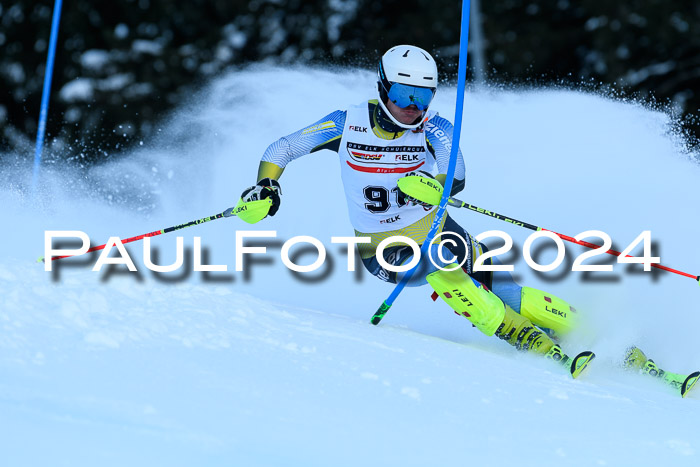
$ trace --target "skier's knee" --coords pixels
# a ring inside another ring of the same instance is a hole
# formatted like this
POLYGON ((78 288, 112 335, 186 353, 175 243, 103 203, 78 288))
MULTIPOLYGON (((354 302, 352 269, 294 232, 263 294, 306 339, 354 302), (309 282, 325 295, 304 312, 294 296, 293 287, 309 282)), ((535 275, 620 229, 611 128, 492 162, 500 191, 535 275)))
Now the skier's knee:
MULTIPOLYGON (((491 290, 500 297, 502 301, 508 305, 516 312, 520 313, 521 309, 522 287, 515 282, 511 274, 506 271, 494 271, 492 273, 491 290)), ((495 256, 493 259, 493 263, 497 265, 501 264, 495 256)))
POLYGON ((553 330, 556 334, 561 335, 567 334, 577 327, 579 318, 575 308, 565 301, 551 294, 529 287, 522 287, 521 298, 521 306, 520 313, 535 324, 541 327, 553 330))

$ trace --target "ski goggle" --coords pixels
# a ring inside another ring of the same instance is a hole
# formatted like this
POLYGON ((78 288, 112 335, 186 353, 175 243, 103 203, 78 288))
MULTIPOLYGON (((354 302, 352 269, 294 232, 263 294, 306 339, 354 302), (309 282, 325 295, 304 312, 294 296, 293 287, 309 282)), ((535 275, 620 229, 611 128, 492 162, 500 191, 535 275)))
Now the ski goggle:
POLYGON ((407 85, 399 83, 392 83, 388 95, 389 100, 401 108, 405 108, 411 105, 415 105, 419 110, 424 111, 428 108, 434 96, 435 92, 435 88, 429 88, 407 85))

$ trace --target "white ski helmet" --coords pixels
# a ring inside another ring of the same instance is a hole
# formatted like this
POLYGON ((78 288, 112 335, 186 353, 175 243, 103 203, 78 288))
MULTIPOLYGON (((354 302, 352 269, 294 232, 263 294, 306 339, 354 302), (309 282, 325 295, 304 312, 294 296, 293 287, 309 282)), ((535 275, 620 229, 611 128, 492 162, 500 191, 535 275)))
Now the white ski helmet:
POLYGON ((393 122, 400 127, 407 129, 415 129, 423 123, 423 117, 416 124, 404 124, 398 121, 386 107, 385 102, 387 98, 400 107, 407 107, 412 104, 417 106, 422 111, 424 116, 435 94, 438 82, 436 62, 428 52, 418 47, 407 45, 399 45, 388 50, 380 59, 378 69, 378 82, 379 104, 393 122))

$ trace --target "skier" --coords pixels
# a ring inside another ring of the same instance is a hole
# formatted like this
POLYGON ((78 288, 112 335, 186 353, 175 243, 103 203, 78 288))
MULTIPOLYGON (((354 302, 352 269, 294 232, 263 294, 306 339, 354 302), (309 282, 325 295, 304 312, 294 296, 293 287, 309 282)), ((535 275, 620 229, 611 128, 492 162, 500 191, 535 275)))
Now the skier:
MULTIPOLYGON (((357 244, 365 268, 380 279, 392 283, 400 281, 403 274, 390 271, 382 266, 376 256, 377 245, 383 240, 396 235, 410 237, 419 245, 424 242, 434 219, 445 182, 452 142, 453 124, 429 108, 438 87, 437 66, 432 56, 424 50, 408 44, 391 47, 381 58, 378 65, 377 98, 327 115, 316 122, 272 143, 261 157, 256 184, 244 190, 233 212, 244 221, 255 223, 267 216, 274 216, 279 209, 282 194, 279 179, 288 163, 304 155, 325 149, 337 152, 351 222, 358 237, 369 237, 370 242, 357 244)), ((508 272, 477 272, 473 271, 474 259, 487 250, 446 213, 440 227, 441 236, 431 243, 431 259, 446 258, 440 269, 428 259, 422 259, 417 270, 407 285, 416 286, 429 283, 440 297, 486 335, 494 335, 521 350, 538 353, 565 365, 575 378, 593 356, 592 352, 585 352, 576 359, 569 358, 554 340, 576 328, 577 311, 567 302, 549 293, 516 284, 508 272)), ((414 253, 409 245, 391 242, 384 250, 383 258, 389 265, 404 265, 411 261, 414 253)), ((465 185, 465 166, 462 154, 459 150, 451 195, 461 192, 465 185)))

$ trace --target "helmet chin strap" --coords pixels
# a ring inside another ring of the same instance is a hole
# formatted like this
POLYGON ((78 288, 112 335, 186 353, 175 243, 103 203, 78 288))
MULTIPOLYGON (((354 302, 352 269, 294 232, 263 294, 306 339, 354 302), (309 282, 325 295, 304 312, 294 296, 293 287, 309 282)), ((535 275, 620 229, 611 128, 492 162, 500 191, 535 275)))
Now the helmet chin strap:
POLYGON ((380 94, 378 101, 379 102, 378 115, 378 121, 385 131, 396 132, 418 128, 423 122, 423 120, 427 111, 423 111, 421 115, 414 124, 405 124, 398 121, 391 113, 386 106, 380 94), (398 127, 398 131, 393 128, 384 128, 382 123, 398 127))

